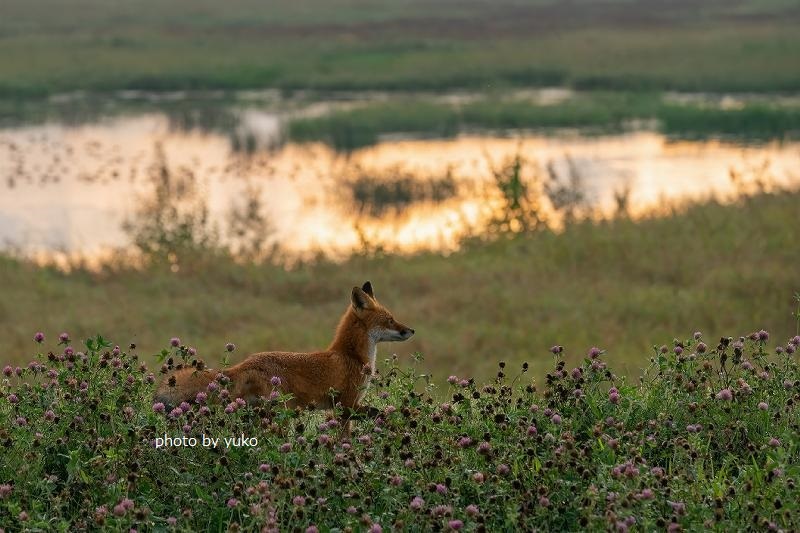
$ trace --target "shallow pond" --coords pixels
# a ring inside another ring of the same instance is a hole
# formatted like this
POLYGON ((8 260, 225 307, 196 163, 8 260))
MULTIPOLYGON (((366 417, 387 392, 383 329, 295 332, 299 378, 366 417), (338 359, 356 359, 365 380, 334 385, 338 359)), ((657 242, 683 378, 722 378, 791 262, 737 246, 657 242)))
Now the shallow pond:
MULTIPOLYGON (((657 133, 642 131, 617 135, 586 136, 574 131, 552 135, 529 133, 478 134, 446 139, 386 138, 374 146, 342 155, 321 144, 280 143, 283 115, 254 106, 238 112, 230 133, 198 126, 178 127, 166 114, 155 111, 119 115, 71 125, 58 123, 0 128, 0 246, 26 255, 100 257, 111 249, 131 246, 130 225, 171 201, 185 212, 208 210, 208 219, 224 240, 245 248, 252 243, 263 249, 277 246, 288 259, 319 253, 340 256, 367 246, 402 252, 429 249, 447 251, 455 249, 463 236, 482 233, 505 205, 496 180, 518 158, 521 176, 528 184, 546 184, 568 198, 568 207, 585 216, 609 216, 620 210, 633 217, 663 210, 687 200, 715 196, 723 200, 757 189, 800 184, 800 143, 736 144, 713 141, 672 141, 657 133)), ((549 201, 540 206, 542 217, 557 226, 560 218, 549 201)), ((310 106, 300 113, 324 113, 324 108, 310 106)))

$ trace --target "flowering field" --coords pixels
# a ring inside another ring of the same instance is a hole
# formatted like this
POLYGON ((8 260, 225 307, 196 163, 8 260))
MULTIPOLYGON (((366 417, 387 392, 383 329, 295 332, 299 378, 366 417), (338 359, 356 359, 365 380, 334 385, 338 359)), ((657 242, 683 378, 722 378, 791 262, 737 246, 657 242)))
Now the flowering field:
MULTIPOLYGON (((446 390, 436 389, 418 370, 397 368, 395 360, 382 364, 366 397, 375 417, 355 421, 350 439, 342 437, 341 424, 324 413, 284 410, 281 392, 257 407, 230 397, 221 377, 191 405, 169 406, 152 402, 155 376, 132 345, 122 349, 98 336, 78 345, 62 333, 58 345, 37 333, 40 354, 26 367, 5 366, 0 377, 0 526, 7 531, 88 529, 325 531, 549 529, 554 530, 680 531, 705 527, 722 531, 754 529, 793 530, 800 528, 800 409, 799 337, 776 341, 763 331, 739 338, 706 339, 700 334, 653 349, 651 363, 638 384, 625 383, 607 365, 605 352, 591 347, 579 367, 566 367, 563 347, 530 357, 552 357, 554 366, 544 383, 534 383, 526 367, 511 368, 500 362, 496 380, 485 385, 451 375, 446 390)), ((176 341, 160 354, 166 366, 193 363, 193 349, 176 341)))

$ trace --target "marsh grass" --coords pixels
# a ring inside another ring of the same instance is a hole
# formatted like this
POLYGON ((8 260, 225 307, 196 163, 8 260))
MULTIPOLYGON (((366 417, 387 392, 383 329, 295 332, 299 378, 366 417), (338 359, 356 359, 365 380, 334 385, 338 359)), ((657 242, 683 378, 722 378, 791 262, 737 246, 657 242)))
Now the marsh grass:
POLYGON ((353 204, 359 213, 366 216, 379 217, 388 213, 397 213, 410 206, 421 202, 430 203, 439 203, 457 195, 457 185, 452 175, 448 174, 441 178, 420 176, 398 167, 381 171, 377 176, 362 168, 352 169, 352 175, 342 178, 343 185, 349 192, 349 202, 353 204))
POLYGON ((150 351, 175 333, 190 339, 211 364, 223 338, 236 339, 240 355, 268 349, 313 350, 327 346, 352 286, 370 278, 380 299, 419 333, 407 343, 380 345, 380 356, 397 352, 404 361, 415 350, 430 354, 422 365, 439 380, 451 373, 467 373, 483 380, 493 374, 493 358, 501 357, 513 366, 529 359, 533 374, 542 375, 547 367, 546 359, 530 357, 531 350, 560 342, 573 346, 614 345, 613 362, 618 372, 634 375, 645 365, 652 340, 695 327, 711 333, 744 329, 746 324, 774 324, 773 334, 782 337, 794 332, 792 295, 797 288, 799 195, 797 191, 756 194, 727 205, 712 201, 664 206, 661 213, 647 220, 579 221, 559 233, 540 231, 491 240, 478 239, 464 243, 461 250, 446 257, 433 252, 405 256, 357 256, 340 263, 322 260, 299 264, 289 270, 269 263, 243 264, 208 249, 173 274, 167 262, 139 271, 123 260, 98 273, 80 269, 68 273, 0 255, 0 283, 5 295, 0 301, 0 350, 6 363, 24 362, 31 331, 40 329, 50 334, 63 327, 83 337, 105 330, 123 343, 134 342, 150 351), (468 356, 475 351, 488 354, 485 359, 468 356))
POLYGON ((794 139, 800 134, 800 107, 745 102, 740 108, 727 109, 706 105, 668 103, 660 93, 640 93, 595 91, 577 93, 566 101, 545 105, 518 98, 489 96, 461 104, 438 103, 411 98, 404 101, 370 103, 353 109, 335 111, 326 116, 290 120, 286 130, 288 139, 296 142, 323 141, 339 151, 348 151, 378 143, 382 137, 391 134, 445 137, 473 131, 494 131, 502 134, 517 130, 550 132, 566 128, 580 128, 584 134, 614 133, 645 127, 654 127, 669 136, 679 138, 721 138, 754 142, 776 139, 794 139))

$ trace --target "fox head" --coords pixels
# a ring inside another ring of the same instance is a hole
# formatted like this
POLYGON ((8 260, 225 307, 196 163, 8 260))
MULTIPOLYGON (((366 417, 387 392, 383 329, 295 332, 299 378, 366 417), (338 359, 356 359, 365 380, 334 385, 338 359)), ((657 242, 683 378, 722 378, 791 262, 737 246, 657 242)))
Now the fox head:
POLYGON ((414 334, 414 330, 396 320, 390 311, 380 304, 375 297, 371 283, 367 281, 360 287, 353 287, 351 298, 353 311, 360 320, 366 325, 369 335, 379 342, 392 341, 403 341, 408 339, 414 334))

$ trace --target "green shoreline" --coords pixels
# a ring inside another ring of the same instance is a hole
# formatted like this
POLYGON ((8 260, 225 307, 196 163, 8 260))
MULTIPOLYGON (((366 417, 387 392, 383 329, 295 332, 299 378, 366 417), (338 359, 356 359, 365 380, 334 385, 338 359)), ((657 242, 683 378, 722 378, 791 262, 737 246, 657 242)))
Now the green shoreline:
POLYGON ((94 0, 82 0, 76 5, 55 0, 7 0, 3 5, 0 26, 0 97, 38 97, 71 91, 242 89, 263 88, 332 90, 407 90, 500 89, 560 85, 587 90, 730 92, 775 92, 800 90, 800 35, 797 31, 800 12, 793 3, 776 0, 742 0, 735 2, 669 3, 635 0, 565 3, 553 0, 476 2, 407 0, 401 4, 388 0, 366 2, 310 0, 296 4, 279 1, 232 0, 223 4, 203 0, 191 3, 144 0, 123 4, 94 0))

